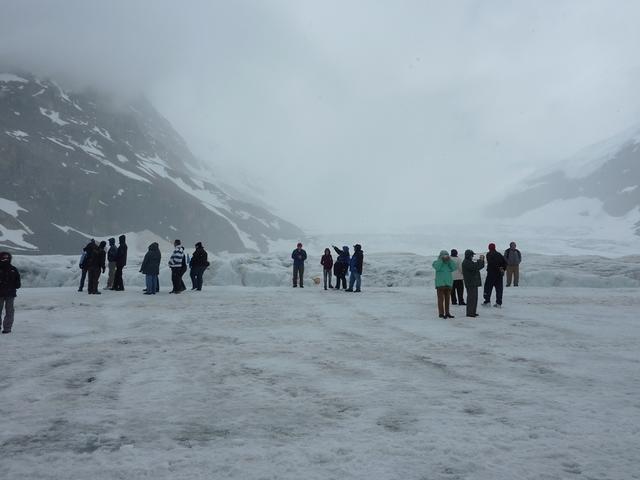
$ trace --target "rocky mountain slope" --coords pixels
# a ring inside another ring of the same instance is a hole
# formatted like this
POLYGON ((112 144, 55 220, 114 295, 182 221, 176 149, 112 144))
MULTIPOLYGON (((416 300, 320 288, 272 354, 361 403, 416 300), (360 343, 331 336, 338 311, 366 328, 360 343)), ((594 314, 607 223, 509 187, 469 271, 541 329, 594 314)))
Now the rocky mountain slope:
POLYGON ((297 227, 272 214, 263 207, 236 199, 219 185, 208 167, 193 156, 185 142, 166 120, 143 97, 125 104, 98 92, 70 93, 55 82, 20 73, 0 73, 0 247, 23 253, 76 253, 87 237, 101 238, 127 232, 151 232, 162 239, 181 238, 187 245, 202 240, 213 252, 267 251, 269 244, 280 239, 297 239, 303 234, 297 227))

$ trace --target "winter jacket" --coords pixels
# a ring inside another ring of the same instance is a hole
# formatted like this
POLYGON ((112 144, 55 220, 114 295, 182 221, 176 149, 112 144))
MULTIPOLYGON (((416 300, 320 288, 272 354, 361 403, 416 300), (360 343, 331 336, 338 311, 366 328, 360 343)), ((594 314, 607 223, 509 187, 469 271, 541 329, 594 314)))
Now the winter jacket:
POLYGON ((186 266, 186 257, 184 251, 183 245, 179 245, 175 247, 175 248, 169 260, 168 264, 170 268, 178 268, 186 266))
POLYGON ((84 270, 88 268, 88 261, 90 256, 93 252, 94 248, 97 244, 93 240, 87 244, 84 248, 80 258, 79 265, 80 269, 84 270))
POLYGON ((465 258, 462 262, 462 271, 464 279, 464 283, 467 288, 480 287, 482 284, 480 272, 484 267, 484 260, 478 260, 474 262, 473 259, 474 252, 471 250, 465 250, 465 258))
POLYGON ((337 246, 332 246, 337 254, 338 256, 334 264, 334 274, 338 276, 344 275, 347 271, 350 263, 350 255, 348 246, 343 246, 341 251, 337 246))
POLYGON ((322 256, 320 264, 322 265, 324 270, 326 270, 331 271, 334 263, 333 259, 330 253, 329 254, 325 254, 322 256))
POLYGON ((0 262, 0 298, 12 298, 17 296, 16 290, 21 287, 20 275, 18 271, 11 263, 12 256, 7 251, 2 253, 9 256, 9 262, 0 262))
POLYGON ((493 250, 486 253, 487 269, 487 275, 502 275, 507 265, 505 259, 502 254, 494 250, 493 250))
POLYGON ((115 259, 117 267, 121 268, 126 265, 127 257, 127 252, 128 248, 125 242, 126 237, 122 234, 119 238, 119 246, 118 246, 115 259))
POLYGON ((454 271, 452 275, 454 281, 459 280, 463 280, 462 264, 463 260, 460 257, 456 256, 451 256, 451 261, 455 262, 457 266, 456 270, 454 271))
POLYGON ((304 266, 304 262, 307 258, 307 254, 305 250, 303 249, 297 249, 297 248, 292 252, 291 257, 294 261, 294 266, 295 266, 299 267, 304 266))
POLYGON ((86 262, 86 266, 88 270, 103 270, 103 272, 105 268, 106 254, 104 248, 100 248, 99 246, 95 245, 92 252, 88 257, 86 262))
POLYGON ((432 265, 436 272, 435 279, 435 287, 452 287, 453 283, 453 279, 452 272, 457 269, 457 263, 449 259, 449 261, 444 261, 443 257, 450 255, 446 250, 442 250, 439 255, 437 260, 432 263, 432 265))
POLYGON ((507 265, 512 266, 520 265, 522 258, 521 252, 517 248, 513 249, 509 248, 509 249, 505 250, 504 255, 507 265))
POLYGON ((142 263, 140 268, 140 272, 146 275, 158 275, 161 261, 161 254, 158 243, 154 242, 148 247, 148 251, 145 255, 142 263))
POLYGON ((355 250, 354 253, 350 260, 350 271, 355 272, 359 273, 357 274, 362 274, 363 270, 363 259, 364 255, 360 245, 354 245, 355 250))
POLYGON ((208 259, 208 255, 204 248, 200 246, 196 248, 191 258, 190 265, 192 267, 208 267, 209 265, 208 259))
POLYGON ((116 262, 117 256, 117 247, 115 244, 115 240, 113 239, 109 239, 109 248, 107 252, 107 261, 110 262, 116 262))

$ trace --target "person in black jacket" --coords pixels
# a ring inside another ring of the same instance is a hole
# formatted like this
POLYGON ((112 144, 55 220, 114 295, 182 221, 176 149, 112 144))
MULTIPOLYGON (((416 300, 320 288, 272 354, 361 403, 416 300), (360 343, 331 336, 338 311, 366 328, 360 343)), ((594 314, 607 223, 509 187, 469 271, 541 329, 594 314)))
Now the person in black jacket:
POLYGON ((82 292, 84 287, 86 277, 88 272, 87 263, 89 255, 92 253, 96 244, 94 239, 91 239, 90 241, 83 249, 79 263, 79 267, 81 270, 81 277, 78 292, 82 292))
POLYGON ((490 305, 491 301, 491 296, 493 288, 495 288, 496 294, 496 302, 493 306, 499 308, 502 306, 503 287, 503 278, 506 267, 506 261, 502 254, 497 251, 494 243, 489 243, 489 251, 486 255, 487 269, 487 274, 484 287, 484 300, 483 305, 490 305))
POLYGON ((354 247, 354 252, 350 260, 350 275, 348 292, 361 292, 361 277, 363 270, 363 257, 364 257, 361 245, 357 243, 354 247), (353 288, 355 283, 355 291, 353 288))
POLYGON ((125 235, 119 235, 119 245, 117 249, 115 261, 116 261, 116 268, 114 277, 113 290, 116 291, 124 291, 123 276, 123 269, 126 265, 127 259, 127 250, 126 239, 125 235))
POLYGON ((94 249, 88 259, 88 276, 89 274, 88 291, 89 294, 102 294, 98 290, 98 286, 100 274, 105 272, 106 250, 105 252, 106 242, 102 240, 99 245, 94 247, 94 249))
POLYGON ((338 292, 341 288, 341 283, 345 291, 347 289, 347 285, 346 274, 348 270, 350 262, 350 254, 348 246, 343 246, 341 251, 336 245, 332 245, 338 256, 334 264, 334 274, 336 277, 336 284, 335 288, 338 292))
POLYGON ((161 260, 161 254, 158 243, 155 242, 148 246, 148 252, 146 253, 140 268, 141 273, 145 274, 145 280, 146 286, 145 295, 155 295, 159 290, 159 271, 161 260))
POLYGON ((0 320, 2 320, 2 333, 7 334, 11 332, 14 320, 14 300, 17 295, 16 290, 21 287, 20 275, 18 270, 11 264, 12 257, 9 252, 0 252, 0 320), (5 311, 4 319, 1 318, 3 310, 5 311))
POLYGON ((208 255, 201 242, 197 242, 195 245, 195 250, 190 261, 190 275, 192 283, 192 290, 202 291, 203 283, 203 273, 209 265, 208 259, 208 255))
POLYGON ((107 253, 108 278, 107 283, 107 289, 112 290, 115 276, 116 264, 117 251, 117 247, 115 243, 115 238, 108 238, 109 246, 107 253))

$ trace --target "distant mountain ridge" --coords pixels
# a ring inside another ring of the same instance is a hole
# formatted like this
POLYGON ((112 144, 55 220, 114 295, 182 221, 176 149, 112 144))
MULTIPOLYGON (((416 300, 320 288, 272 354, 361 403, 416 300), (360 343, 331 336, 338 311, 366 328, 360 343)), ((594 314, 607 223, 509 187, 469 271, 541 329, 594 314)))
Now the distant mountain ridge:
POLYGON ((25 73, 0 73, 0 247, 23 253, 75 253, 88 236, 102 237, 119 233, 149 231, 166 241, 178 237, 187 242, 203 241, 213 252, 267 251, 270 243, 282 239, 299 239, 303 234, 299 228, 253 203, 239 200, 220 186, 210 168, 194 157, 183 139, 146 99, 140 98, 129 103, 116 105, 108 96, 95 92, 74 93, 67 91, 52 80, 45 80, 25 73))
POLYGON ((509 194, 502 200, 490 206, 488 211, 492 216, 511 217, 518 217, 529 212, 547 207, 550 215, 560 215, 571 216, 570 210, 575 214, 597 222, 604 214, 614 218, 629 218, 631 223, 629 227, 640 235, 640 136, 640 127, 634 127, 620 134, 586 148, 550 169, 532 176, 520 184, 516 191, 509 194), (572 205, 572 209, 557 208, 562 204, 572 205))

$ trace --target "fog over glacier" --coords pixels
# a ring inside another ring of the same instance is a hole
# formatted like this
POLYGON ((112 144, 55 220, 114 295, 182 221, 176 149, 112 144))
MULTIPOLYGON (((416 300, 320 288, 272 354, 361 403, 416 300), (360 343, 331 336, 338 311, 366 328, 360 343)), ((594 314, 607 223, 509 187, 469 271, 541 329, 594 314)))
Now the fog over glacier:
POLYGON ((640 5, 632 2, 593 2, 575 1, 518 3, 461 1, 452 4, 412 1, 390 4, 361 1, 298 2, 120 1, 107 2, 72 0, 64 2, 3 0, 0 21, 0 64, 63 78, 77 89, 95 85, 126 96, 144 92, 183 135, 196 155, 218 166, 221 175, 228 176, 262 196, 282 216, 311 231, 378 231, 433 222, 462 222, 476 217, 475 207, 499 198, 514 182, 592 143, 635 125, 640 113, 640 60, 638 56, 640 5))

